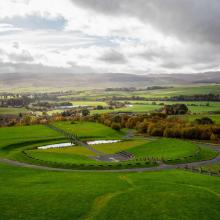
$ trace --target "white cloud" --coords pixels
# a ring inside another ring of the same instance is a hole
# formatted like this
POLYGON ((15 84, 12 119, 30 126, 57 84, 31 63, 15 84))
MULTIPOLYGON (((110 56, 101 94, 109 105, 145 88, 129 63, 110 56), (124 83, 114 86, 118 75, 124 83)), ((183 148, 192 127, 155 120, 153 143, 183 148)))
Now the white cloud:
POLYGON ((219 70, 220 49, 217 30, 209 31, 218 26, 216 10, 220 8, 217 1, 213 0, 210 7, 202 0, 199 5, 196 1, 182 0, 168 0, 166 5, 161 0, 151 1, 137 0, 133 1, 123 0, 56 0, 9 0, 0 2, 0 62, 4 67, 13 64, 12 70, 16 72, 16 67, 22 70, 30 66, 43 71, 39 66, 55 68, 62 70, 85 72, 91 71, 96 72, 125 72, 134 73, 189 72, 213 70, 219 70), (207 16, 207 10, 214 13, 207 16), (194 13, 196 7, 201 11, 194 13), (188 15, 189 2, 191 7, 188 15))

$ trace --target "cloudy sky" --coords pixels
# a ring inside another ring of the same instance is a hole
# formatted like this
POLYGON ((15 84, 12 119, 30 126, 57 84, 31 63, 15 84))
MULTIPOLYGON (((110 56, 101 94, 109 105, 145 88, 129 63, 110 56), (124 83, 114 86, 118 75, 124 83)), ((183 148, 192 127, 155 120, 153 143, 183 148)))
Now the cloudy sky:
POLYGON ((112 72, 145 74, 152 73, 187 73, 220 70, 220 0, 95 0, 0 0, 0 73, 21 72, 32 72, 36 73, 53 72, 92 73, 112 72))

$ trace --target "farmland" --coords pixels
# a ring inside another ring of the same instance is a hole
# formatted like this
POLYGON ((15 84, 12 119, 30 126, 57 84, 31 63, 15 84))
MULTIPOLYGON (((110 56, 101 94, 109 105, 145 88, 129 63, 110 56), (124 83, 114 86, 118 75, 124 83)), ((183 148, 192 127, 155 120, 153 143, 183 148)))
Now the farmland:
MULTIPOLYGON (((54 90, 44 90, 46 97, 43 102, 52 103, 59 106, 61 102, 67 102, 72 105, 73 109, 89 108, 92 115, 93 114, 99 114, 111 112, 130 112, 141 113, 152 112, 159 109, 164 105, 168 105, 178 103, 186 104, 192 114, 211 113, 218 112, 220 108, 220 101, 167 101, 167 99, 177 96, 186 96, 207 95, 211 94, 215 95, 219 94, 220 86, 209 84, 211 85, 178 86, 162 89, 149 90, 143 89, 131 91, 111 91, 99 89, 76 91, 72 90, 66 91, 65 90, 61 93, 55 93, 54 90), (123 103, 121 107, 115 107, 110 105, 111 100, 116 100, 120 97, 121 98, 117 101, 123 103), (148 101, 143 99, 152 99, 156 101, 148 101), (159 100, 164 99, 166 100, 159 100)), ((44 112, 50 115, 63 112, 66 108, 59 108, 37 109, 32 106, 34 104, 36 105, 43 96, 40 92, 37 98, 29 101, 31 102, 27 105, 14 108, 15 107, 0 107, 0 114, 13 114, 26 113, 30 111, 37 115, 44 112)), ((21 97, 29 95, 31 91, 27 92, 21 93, 21 97)))
POLYGON ((157 110, 163 107, 163 105, 170 105, 180 103, 186 104, 188 107, 190 112, 195 113, 206 113, 210 112, 219 111, 220 107, 220 102, 209 102, 209 104, 210 105, 206 106, 207 102, 177 102, 171 101, 159 102, 155 102, 155 104, 152 104, 152 102, 147 102, 141 101, 143 102, 133 101, 128 107, 120 108, 112 110, 93 110, 92 112, 93 114, 98 113, 117 112, 153 112, 151 111, 157 110))
MULTIPOLYGON (((71 102, 73 106, 81 106, 72 111, 80 112, 75 118, 61 115, 64 110, 58 109, 50 109, 42 112, 36 117, 34 111, 29 119, 26 114, 26 122, 20 122, 16 125, 0 127, 0 198, 0 219, 49 219, 127 219, 156 219, 160 220, 177 219, 220 219, 219 205, 220 183, 219 173, 220 169, 219 146, 218 140, 200 140, 184 139, 184 135, 178 138, 159 137, 148 132, 140 133, 141 123, 148 120, 147 129, 158 130, 158 124, 153 124, 157 118, 148 118, 150 114, 140 122, 136 121, 137 125, 132 127, 132 119, 119 128, 111 125, 117 124, 127 117, 142 118, 144 113, 154 112, 165 105, 172 105, 177 103, 186 104, 190 111, 187 115, 169 115, 167 119, 161 118, 162 123, 173 131, 173 123, 178 123, 171 119, 176 117, 179 122, 178 126, 183 134, 187 126, 194 126, 200 129, 202 125, 195 124, 194 119, 208 117, 217 124, 211 125, 204 125, 203 131, 206 135, 208 126, 217 126, 220 121, 217 113, 220 109, 220 102, 214 101, 166 101, 120 100, 110 106, 111 101, 101 101, 96 99, 117 96, 131 97, 133 95, 144 97, 161 97, 185 94, 207 94, 212 91, 218 95, 219 89, 219 84, 199 87, 182 87, 148 91, 135 91, 131 92, 115 91, 110 92, 101 90, 85 91, 80 91, 46 100, 49 103, 71 102), (73 142, 72 146, 55 148, 39 149, 39 147, 55 144, 69 143, 73 142), (100 140, 113 140, 119 142, 89 145, 87 141, 96 141, 100 140), (42 118, 43 122, 32 125, 31 117, 42 118), (80 110, 88 108, 90 114, 83 117, 80 110), (130 112, 133 114, 123 115, 116 112, 130 112), (72 134, 77 140, 69 139, 72 134), (59 113, 53 119, 52 113, 59 113), (104 108, 97 109, 97 105, 104 108), (104 114, 114 112, 112 115, 104 114), (122 103, 122 107, 116 107, 122 103), (45 119, 49 118, 45 124, 45 119)), ((27 113, 26 108, 2 108, 2 114, 8 114, 7 110, 11 109, 11 114, 27 113)))
POLYGON ((0 191, 1 199, 0 204, 1 218, 11 220, 16 216, 16 219, 98 219, 152 219, 181 219, 184 215, 184 219, 219 219, 220 214, 219 208, 220 178, 208 176, 178 170, 142 173, 77 173, 55 172, 35 170, 24 168, 17 168, 4 165, 0 165, 1 172, 0 181, 1 187, 0 191))
POLYGON ((5 108, 7 107, 3 108, 5 107, 0 107, 0 113, 1 115, 10 114, 16 114, 29 112, 24 108, 10 108, 12 107, 5 108))
POLYGON ((220 85, 215 85, 209 84, 211 85, 201 85, 177 86, 170 88, 164 89, 135 91, 125 91, 127 92, 121 91, 106 91, 101 89, 93 90, 81 91, 71 95, 61 96, 60 99, 66 99, 78 97, 82 98, 87 100, 94 101, 98 98, 98 99, 106 97, 119 96, 125 97, 138 96, 149 98, 156 98, 169 97, 181 95, 187 95, 206 94, 211 94, 209 93, 218 94, 220 93, 220 85))

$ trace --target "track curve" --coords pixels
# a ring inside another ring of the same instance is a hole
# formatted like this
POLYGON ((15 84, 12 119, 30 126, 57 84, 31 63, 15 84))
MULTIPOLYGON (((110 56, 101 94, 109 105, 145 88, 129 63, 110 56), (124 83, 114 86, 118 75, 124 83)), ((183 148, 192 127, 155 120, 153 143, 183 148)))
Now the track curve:
POLYGON ((187 166, 192 168, 194 167, 212 164, 216 163, 220 163, 220 146, 218 145, 207 143, 196 142, 196 143, 203 144, 203 146, 210 148, 217 152, 218 152, 218 156, 210 160, 187 163, 171 165, 167 164, 159 164, 161 165, 155 167, 137 168, 120 169, 110 170, 77 170, 60 168, 56 168, 39 165, 36 165, 22 162, 5 158, 0 158, 0 163, 1 163, 14 166, 21 167, 36 169, 52 171, 69 172, 137 172, 150 171, 167 170, 181 168, 183 168, 187 166))

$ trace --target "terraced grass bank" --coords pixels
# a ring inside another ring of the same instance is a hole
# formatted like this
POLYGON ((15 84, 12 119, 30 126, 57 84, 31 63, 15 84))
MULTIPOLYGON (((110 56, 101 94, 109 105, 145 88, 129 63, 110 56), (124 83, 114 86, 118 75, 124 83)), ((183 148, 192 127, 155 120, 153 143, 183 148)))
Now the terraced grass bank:
MULTIPOLYGON (((66 138, 59 133, 45 126, 27 126, 23 127, 4 128, 0 129, 1 137, 1 143, 0 156, 19 161, 51 167, 74 169, 82 169, 87 170, 96 169, 100 170, 113 169, 119 169, 156 166, 158 161, 174 164, 185 163, 203 160, 208 160, 213 158, 218 155, 215 151, 199 146, 188 141, 184 141, 175 139, 170 139, 164 138, 156 140, 149 140, 142 138, 136 138, 122 141, 117 143, 93 145, 94 152, 84 146, 76 146, 64 148, 44 149, 37 149, 37 147, 56 143, 62 143, 66 138), (109 161, 99 161, 96 152, 100 152, 104 155, 107 154, 111 158, 111 154, 116 154, 122 151, 126 151, 132 153, 133 157, 126 161, 111 162, 109 161)), ((110 128, 100 124, 88 122, 79 122, 75 123, 65 122, 59 122, 54 125, 64 130, 76 134, 84 140, 108 139, 109 138, 113 139, 122 138, 124 133, 115 131, 110 128)))
POLYGON ((162 161, 169 164, 174 164, 191 162, 203 160, 208 160, 217 156, 217 152, 212 151, 212 150, 191 142, 189 141, 185 141, 177 139, 161 138, 160 139, 153 141, 150 142, 130 149, 128 151, 132 153, 136 156, 137 159, 142 160, 146 158, 153 158, 156 160, 162 161))

